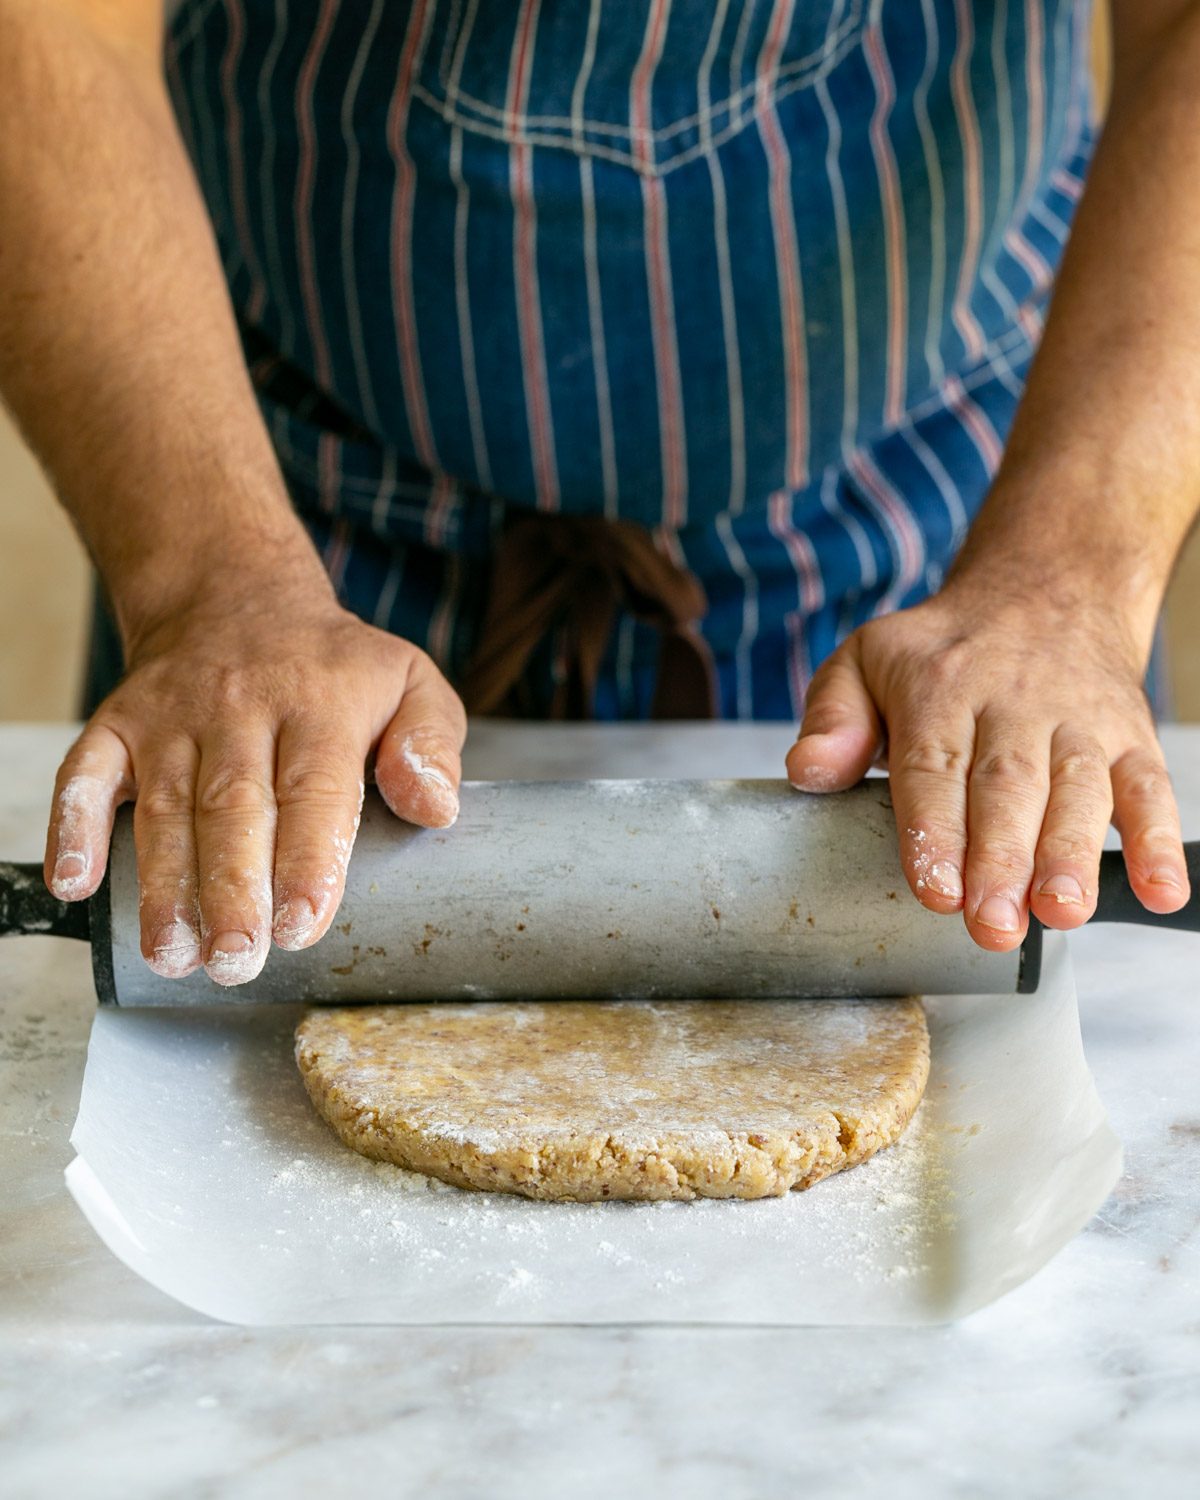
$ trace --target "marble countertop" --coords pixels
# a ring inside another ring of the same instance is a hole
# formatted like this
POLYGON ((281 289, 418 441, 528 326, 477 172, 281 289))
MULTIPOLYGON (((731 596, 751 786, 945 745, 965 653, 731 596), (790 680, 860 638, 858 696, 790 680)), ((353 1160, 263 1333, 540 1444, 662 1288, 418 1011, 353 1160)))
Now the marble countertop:
MULTIPOLYGON (((1094 928, 1073 940, 1086 1050, 1127 1157, 1125 1178, 1091 1225, 1030 1283, 960 1324, 942 1329, 448 1328, 245 1329, 214 1324, 184 1310, 140 1281, 99 1245, 62 1186, 94 1002, 83 950, 37 938, 0 947, 0 1491, 7 1497, 71 1494, 245 1497, 379 1492, 447 1500, 650 1495, 729 1500, 804 1495, 972 1496, 1193 1494, 1200 1456, 1200 948, 1190 935, 1094 928)), ((0 731, 0 856, 39 858, 43 809, 66 730, 16 725, 0 731)), ((661 775, 773 775, 789 737, 776 726, 657 727, 638 741, 661 775)), ((1200 727, 1164 733, 1189 835, 1200 836, 1200 727)), ((578 743, 534 731, 529 752, 571 774, 578 743)))

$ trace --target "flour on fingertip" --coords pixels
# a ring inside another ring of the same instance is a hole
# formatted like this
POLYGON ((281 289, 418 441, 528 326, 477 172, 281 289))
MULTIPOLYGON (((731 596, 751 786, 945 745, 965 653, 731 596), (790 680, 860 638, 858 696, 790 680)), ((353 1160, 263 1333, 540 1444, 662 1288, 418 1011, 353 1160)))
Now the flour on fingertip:
POLYGON ((413 746, 411 739, 406 739, 401 748, 401 756, 406 766, 422 780, 430 782, 454 796, 457 796, 453 784, 445 773, 438 767, 429 763, 413 746))
POLYGON ((839 782, 839 774, 831 768, 822 766, 810 766, 796 776, 790 778, 790 785, 796 790, 803 792, 824 792, 834 790, 839 782))

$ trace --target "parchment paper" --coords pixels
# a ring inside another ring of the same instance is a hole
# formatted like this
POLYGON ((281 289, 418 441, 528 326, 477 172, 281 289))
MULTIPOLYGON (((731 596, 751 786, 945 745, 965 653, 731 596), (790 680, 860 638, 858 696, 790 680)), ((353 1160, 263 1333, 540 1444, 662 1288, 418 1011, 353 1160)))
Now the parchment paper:
POLYGON ((77 1202, 112 1251, 153 1284, 189 1306, 225 1320, 247 1323, 924 1323, 951 1320, 992 1300, 1030 1276, 1088 1221, 1119 1176, 1121 1157, 1083 1056, 1067 944, 1048 934, 1043 985, 1037 996, 941 997, 929 1002, 933 1065, 927 1096, 909 1132, 894 1149, 805 1193, 761 1202, 557 1205, 462 1191, 359 1157, 340 1144, 312 1110, 291 1057, 296 1010, 99 1013, 94 1024, 67 1182, 77 1202))

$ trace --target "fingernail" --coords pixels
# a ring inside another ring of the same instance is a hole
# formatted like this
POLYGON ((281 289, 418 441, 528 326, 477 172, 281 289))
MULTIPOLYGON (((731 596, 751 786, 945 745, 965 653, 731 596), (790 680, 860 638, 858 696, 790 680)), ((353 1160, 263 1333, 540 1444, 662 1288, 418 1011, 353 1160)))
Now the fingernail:
POLYGON ((986 898, 977 909, 976 920, 981 924, 1001 933, 1014 933, 1019 931, 1021 926, 1020 915, 1016 906, 1008 897, 993 895, 986 898))
POLYGON ((1172 887, 1179 890, 1183 890, 1183 883, 1177 870, 1170 867, 1158 867, 1147 876, 1150 883, 1172 887))
POLYGON ((190 924, 182 920, 176 920, 159 930, 154 939, 152 957, 148 961, 152 969, 161 976, 167 978, 183 977, 194 969, 200 963, 200 948, 197 934, 190 924))
POLYGON ((1060 904, 1085 904, 1084 892, 1079 882, 1072 876, 1065 874, 1058 874, 1047 879, 1039 888, 1039 894, 1052 899, 1060 904))
POLYGON ((77 851, 67 851, 60 854, 57 858, 51 879, 53 893, 63 899, 72 899, 83 891, 90 868, 90 861, 84 853, 77 851))
POLYGON ((944 861, 936 861, 930 867, 927 878, 928 887, 945 898, 956 901, 961 900, 964 892, 962 876, 960 870, 952 863, 944 861))
POLYGON ((273 922, 273 937, 278 946, 289 951, 297 950, 305 946, 310 939, 317 924, 317 915, 311 903, 303 897, 293 897, 284 902, 276 911, 273 922))
POLYGON ((790 784, 794 789, 804 792, 824 792, 832 790, 839 780, 838 773, 833 769, 822 766, 809 766, 790 779, 790 784))
POLYGON ((212 941, 205 968, 210 977, 216 982, 224 986, 231 986, 243 983, 254 977, 261 966, 258 943, 246 932, 230 931, 218 934, 212 941))

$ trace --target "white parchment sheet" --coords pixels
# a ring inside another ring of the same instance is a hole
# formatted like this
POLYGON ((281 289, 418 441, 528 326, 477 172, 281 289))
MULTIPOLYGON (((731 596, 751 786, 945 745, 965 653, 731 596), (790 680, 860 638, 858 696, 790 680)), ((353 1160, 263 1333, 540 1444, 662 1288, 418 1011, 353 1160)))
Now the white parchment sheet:
POLYGON ((1117 1180, 1122 1159, 1082 1053, 1074 986, 1065 940, 1048 934, 1042 988, 1036 996, 942 997, 928 1002, 933 1060, 927 1096, 903 1141, 863 1166, 785 1198, 753 1202, 550 1204, 456 1189, 355 1155, 317 1118, 292 1057, 293 1008, 100 1012, 94 1024, 67 1182, 80 1207, 113 1253, 167 1294, 214 1317, 247 1324, 410 1323, 924 1323, 951 1320, 999 1296, 1031 1275, 1085 1224, 1117 1180))

